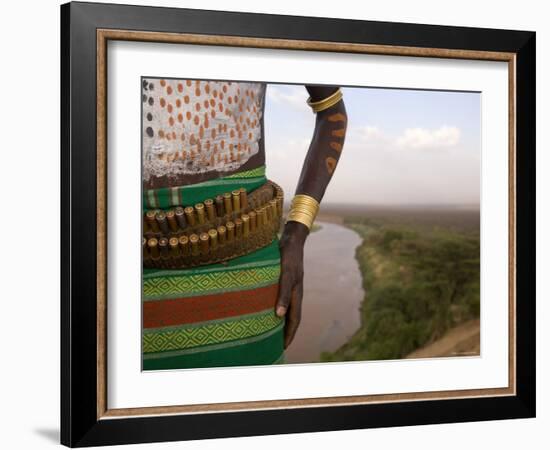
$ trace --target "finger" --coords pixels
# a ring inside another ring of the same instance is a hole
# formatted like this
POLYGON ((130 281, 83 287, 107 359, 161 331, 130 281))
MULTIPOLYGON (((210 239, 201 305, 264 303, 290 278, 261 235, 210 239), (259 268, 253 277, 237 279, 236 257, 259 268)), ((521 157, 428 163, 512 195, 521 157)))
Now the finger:
POLYGON ((287 322, 285 326, 285 343, 284 345, 285 349, 291 344, 294 338, 298 328, 301 321, 302 302, 303 294, 303 283, 300 282, 298 285, 296 285, 292 292, 291 301, 287 318, 287 322))
POLYGON ((287 315, 287 321, 285 325, 285 349, 290 345, 294 338, 301 320, 301 302, 303 290, 302 284, 301 283, 293 289, 291 297, 291 303, 290 303, 287 315))
POLYGON ((291 300, 291 295, 292 285, 291 281, 290 276, 283 272, 280 279, 278 297, 276 305, 276 316, 282 317, 286 314, 291 300))

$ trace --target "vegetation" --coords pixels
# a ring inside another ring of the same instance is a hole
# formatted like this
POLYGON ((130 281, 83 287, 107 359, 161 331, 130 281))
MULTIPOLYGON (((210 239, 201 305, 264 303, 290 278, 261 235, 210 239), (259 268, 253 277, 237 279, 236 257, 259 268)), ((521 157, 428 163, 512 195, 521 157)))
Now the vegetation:
POLYGON ((361 326, 349 342, 333 353, 323 353, 321 360, 328 361, 372 360, 402 358, 414 350, 439 338, 452 327, 471 319, 479 317, 480 303, 480 280, 479 276, 480 252, 479 227, 474 223, 418 221, 380 215, 374 218, 346 217, 345 224, 357 232, 364 240, 355 252, 363 277, 363 286, 366 294, 361 308, 361 326))

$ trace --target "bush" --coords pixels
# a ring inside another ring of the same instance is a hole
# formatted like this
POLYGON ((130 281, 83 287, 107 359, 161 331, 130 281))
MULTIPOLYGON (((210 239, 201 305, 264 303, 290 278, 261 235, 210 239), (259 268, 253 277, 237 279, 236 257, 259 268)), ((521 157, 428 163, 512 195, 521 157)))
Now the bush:
POLYGON ((399 231, 394 230, 390 229, 391 230, 385 231, 385 232, 382 239, 382 244, 385 250, 388 251, 390 250, 392 242, 396 240, 402 240, 403 238, 403 234, 399 231))

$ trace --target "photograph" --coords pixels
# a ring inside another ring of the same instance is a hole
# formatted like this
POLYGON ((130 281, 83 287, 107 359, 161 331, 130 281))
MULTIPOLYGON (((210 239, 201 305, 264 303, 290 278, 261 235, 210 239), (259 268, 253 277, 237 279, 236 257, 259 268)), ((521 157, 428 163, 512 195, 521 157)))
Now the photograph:
POLYGON ((259 365, 480 356, 480 217, 481 97, 480 92, 286 84, 232 80, 179 79, 144 75, 135 94, 141 96, 143 238, 142 341, 143 370, 160 370, 259 365))

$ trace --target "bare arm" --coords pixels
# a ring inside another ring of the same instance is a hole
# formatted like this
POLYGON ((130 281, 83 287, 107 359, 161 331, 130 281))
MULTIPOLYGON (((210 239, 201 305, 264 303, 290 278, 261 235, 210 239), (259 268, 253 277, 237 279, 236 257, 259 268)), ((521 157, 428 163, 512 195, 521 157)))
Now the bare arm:
MULTIPOLYGON (((302 169, 295 194, 306 194, 321 202, 325 192, 339 160, 343 147, 347 124, 347 117, 344 102, 342 100, 335 105, 323 111, 317 113, 314 133, 302 169)), ((310 230, 300 222, 287 222, 280 242, 281 252, 281 273, 279 293, 276 309, 277 316, 286 316, 285 333, 285 349, 289 346, 293 339, 301 319, 301 309, 303 293, 303 248, 310 230)), ((337 86, 305 86, 313 102, 324 99, 336 91, 337 86)))

